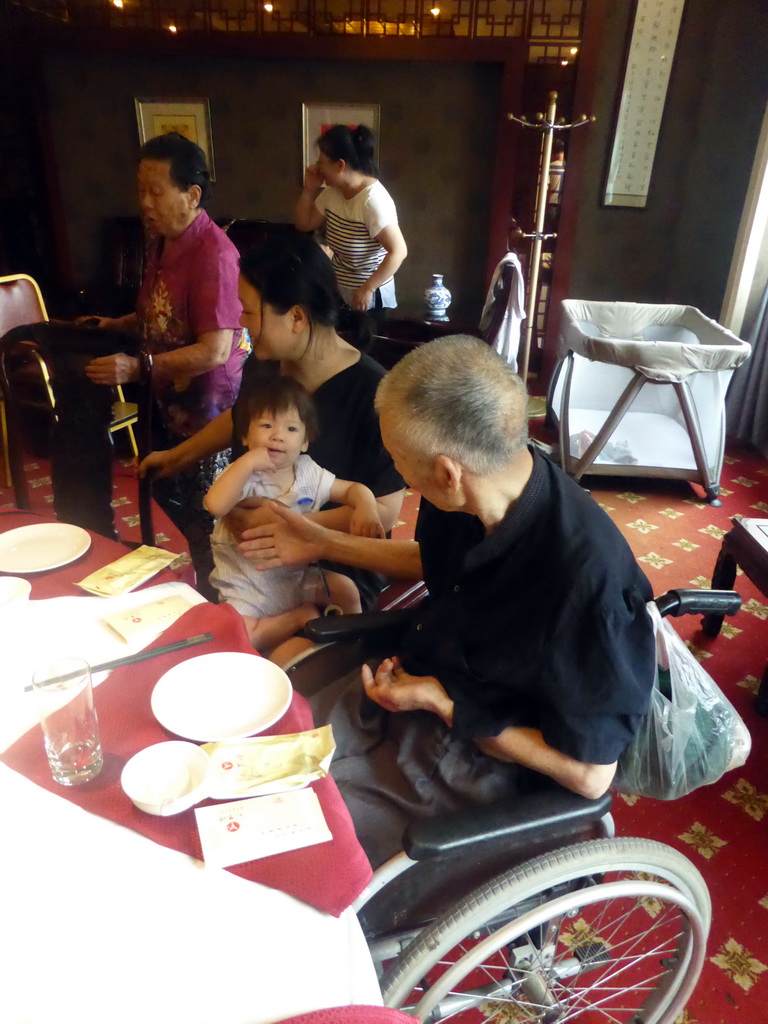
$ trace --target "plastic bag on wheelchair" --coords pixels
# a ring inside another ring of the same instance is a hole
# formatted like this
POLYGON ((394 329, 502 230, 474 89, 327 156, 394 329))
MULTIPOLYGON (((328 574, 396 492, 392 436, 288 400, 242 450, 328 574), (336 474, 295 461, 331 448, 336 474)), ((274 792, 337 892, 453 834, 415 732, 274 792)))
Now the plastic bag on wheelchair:
POLYGON ((727 771, 745 763, 751 748, 751 737, 742 719, 714 681, 689 651, 674 629, 660 614, 652 601, 647 607, 654 624, 657 652, 657 672, 650 707, 632 742, 619 759, 614 787, 621 792, 668 800, 684 796, 702 786, 714 783, 727 771))

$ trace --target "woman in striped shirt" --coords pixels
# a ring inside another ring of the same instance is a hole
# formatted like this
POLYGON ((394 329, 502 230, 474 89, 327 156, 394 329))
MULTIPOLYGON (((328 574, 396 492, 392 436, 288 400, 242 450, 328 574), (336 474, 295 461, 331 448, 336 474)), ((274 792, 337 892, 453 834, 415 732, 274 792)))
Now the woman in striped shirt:
POLYGON ((303 190, 296 207, 295 226, 303 232, 324 229, 342 297, 352 309, 391 308, 396 306, 394 275, 407 255, 407 248, 397 221, 397 215, 393 199, 378 180, 374 154, 374 135, 364 124, 351 129, 345 125, 333 125, 317 141, 319 156, 317 163, 307 168, 303 190))

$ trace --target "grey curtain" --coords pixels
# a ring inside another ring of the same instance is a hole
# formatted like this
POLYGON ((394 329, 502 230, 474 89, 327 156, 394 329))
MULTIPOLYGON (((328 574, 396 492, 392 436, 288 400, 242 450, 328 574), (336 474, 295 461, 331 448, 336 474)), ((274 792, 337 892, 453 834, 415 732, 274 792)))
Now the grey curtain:
POLYGON ((750 442, 762 451, 768 450, 768 285, 766 285, 752 331, 746 339, 752 346, 752 357, 735 371, 726 399, 726 421, 728 434, 750 442))

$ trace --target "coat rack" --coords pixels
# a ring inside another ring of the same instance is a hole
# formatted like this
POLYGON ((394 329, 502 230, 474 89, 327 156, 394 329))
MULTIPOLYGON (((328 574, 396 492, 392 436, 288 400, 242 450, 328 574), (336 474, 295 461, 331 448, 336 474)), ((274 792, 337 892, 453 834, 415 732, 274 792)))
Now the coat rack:
POLYGON ((595 120, 594 116, 582 115, 580 119, 570 124, 555 121, 558 92, 552 90, 549 94, 549 104, 546 114, 537 114, 535 122, 508 113, 507 118, 525 127, 537 129, 543 133, 543 141, 540 168, 539 186, 537 195, 534 232, 528 233, 522 232, 521 237, 534 239, 531 253, 525 330, 521 345, 522 352, 517 364, 522 367, 520 374, 522 381, 527 381, 531 345, 535 322, 538 284, 542 253, 542 244, 544 240, 557 237, 557 232, 543 233, 549 188, 549 179, 552 145, 555 131, 563 131, 582 126, 595 120))

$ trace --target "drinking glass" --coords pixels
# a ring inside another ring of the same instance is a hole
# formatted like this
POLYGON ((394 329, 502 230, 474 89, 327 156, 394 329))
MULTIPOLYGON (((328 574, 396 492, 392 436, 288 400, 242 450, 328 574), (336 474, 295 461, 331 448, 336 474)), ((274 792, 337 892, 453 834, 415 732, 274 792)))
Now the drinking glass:
POLYGON ((34 673, 32 681, 38 704, 46 751, 53 778, 58 783, 69 786, 90 781, 100 772, 103 762, 97 718, 93 701, 90 667, 84 660, 73 658, 61 658, 39 667, 34 673))

